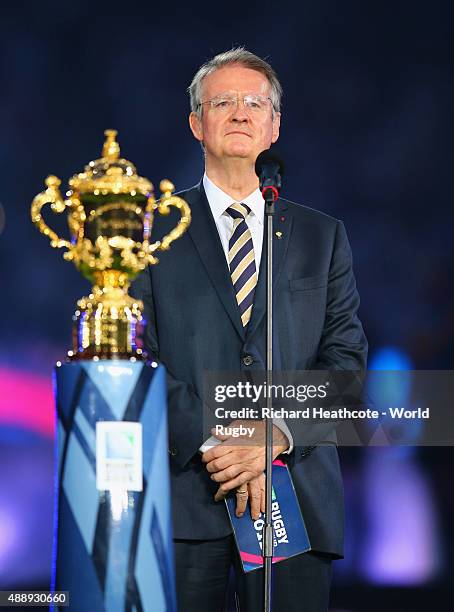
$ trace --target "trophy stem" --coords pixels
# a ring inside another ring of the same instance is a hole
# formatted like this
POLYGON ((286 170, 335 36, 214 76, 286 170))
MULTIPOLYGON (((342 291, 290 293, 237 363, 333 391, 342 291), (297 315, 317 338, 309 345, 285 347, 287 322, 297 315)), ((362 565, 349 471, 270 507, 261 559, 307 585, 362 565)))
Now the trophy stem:
POLYGON ((139 359, 144 359, 142 335, 145 323, 141 310, 144 304, 128 295, 129 281, 127 274, 117 270, 94 271, 93 277, 96 283, 93 287, 92 292, 89 296, 81 298, 77 304, 78 308, 73 317, 73 360, 98 358, 103 359, 117 358, 122 359, 133 357, 139 359))
POLYGON ((111 270, 96 271, 92 274, 95 281, 95 286, 106 288, 123 288, 127 291, 129 287, 130 283, 129 279, 126 273, 118 270, 109 269, 111 270))

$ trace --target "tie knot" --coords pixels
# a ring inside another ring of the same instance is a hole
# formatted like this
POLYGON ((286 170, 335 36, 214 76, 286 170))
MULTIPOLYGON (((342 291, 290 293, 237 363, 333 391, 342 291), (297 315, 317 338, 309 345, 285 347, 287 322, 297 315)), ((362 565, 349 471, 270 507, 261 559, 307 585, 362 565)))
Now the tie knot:
POLYGON ((237 219, 241 218, 245 220, 251 211, 250 207, 244 204, 240 203, 233 203, 226 211, 233 219, 237 219))

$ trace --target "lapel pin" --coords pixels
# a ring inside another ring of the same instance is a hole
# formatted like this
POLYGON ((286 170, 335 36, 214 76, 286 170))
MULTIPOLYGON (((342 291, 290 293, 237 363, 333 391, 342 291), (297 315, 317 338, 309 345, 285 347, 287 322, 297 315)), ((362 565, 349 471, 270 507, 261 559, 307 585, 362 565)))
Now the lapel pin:
POLYGON ((275 234, 278 239, 281 239, 283 235, 281 231, 276 231, 275 234))

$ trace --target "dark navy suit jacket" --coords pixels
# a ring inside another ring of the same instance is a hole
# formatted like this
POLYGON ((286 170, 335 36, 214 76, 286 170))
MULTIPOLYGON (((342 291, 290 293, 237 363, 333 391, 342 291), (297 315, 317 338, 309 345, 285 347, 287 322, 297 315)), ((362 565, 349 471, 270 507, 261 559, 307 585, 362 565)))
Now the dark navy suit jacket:
MULTIPOLYGON (((265 265, 262 259, 251 319, 245 332, 242 325, 227 263, 203 187, 201 184, 180 194, 192 208, 192 223, 183 237, 172 244, 170 251, 159 254, 160 263, 145 270, 134 283, 133 294, 143 300, 147 323, 146 346, 149 352, 166 366, 168 373, 168 418, 174 537, 185 539, 212 539, 229 535, 231 529, 224 502, 215 503, 213 497, 218 485, 212 482, 197 452, 202 443, 202 387, 204 370, 232 370, 265 369, 265 265), (242 360, 248 355, 254 361, 248 366, 242 360)), ((357 313, 359 300, 352 268, 351 252, 343 224, 336 219, 306 207, 280 199, 274 227, 274 329, 277 340, 275 360, 283 370, 328 369, 363 370, 366 366, 367 343, 357 313), (283 233, 279 240, 276 231, 283 233)), ((343 489, 336 444, 317 445, 321 441, 314 433, 314 440, 304 440, 312 448, 296 446, 288 461, 313 549, 339 556, 343 553, 343 489)), ((159 217, 153 238, 168 232, 176 224, 176 217, 159 217)))

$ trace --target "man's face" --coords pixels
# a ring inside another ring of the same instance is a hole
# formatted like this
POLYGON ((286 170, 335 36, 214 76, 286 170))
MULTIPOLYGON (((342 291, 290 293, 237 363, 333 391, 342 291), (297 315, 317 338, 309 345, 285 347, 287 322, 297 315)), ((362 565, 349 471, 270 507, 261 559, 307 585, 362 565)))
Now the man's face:
POLYGON ((245 107, 243 103, 243 97, 248 94, 257 95, 268 99, 270 95, 270 84, 267 78, 260 72, 236 64, 221 68, 206 76, 203 81, 202 94, 202 101, 206 102, 224 95, 231 97, 238 97, 238 103, 227 111, 220 111, 214 108, 209 104, 203 104, 202 117, 198 117, 195 113, 191 113, 190 118, 191 129, 196 139, 204 143, 207 158, 215 159, 221 161, 231 158, 245 158, 254 163, 259 153, 268 148, 277 140, 279 135, 280 113, 273 113, 271 102, 263 112, 255 112, 245 107))

